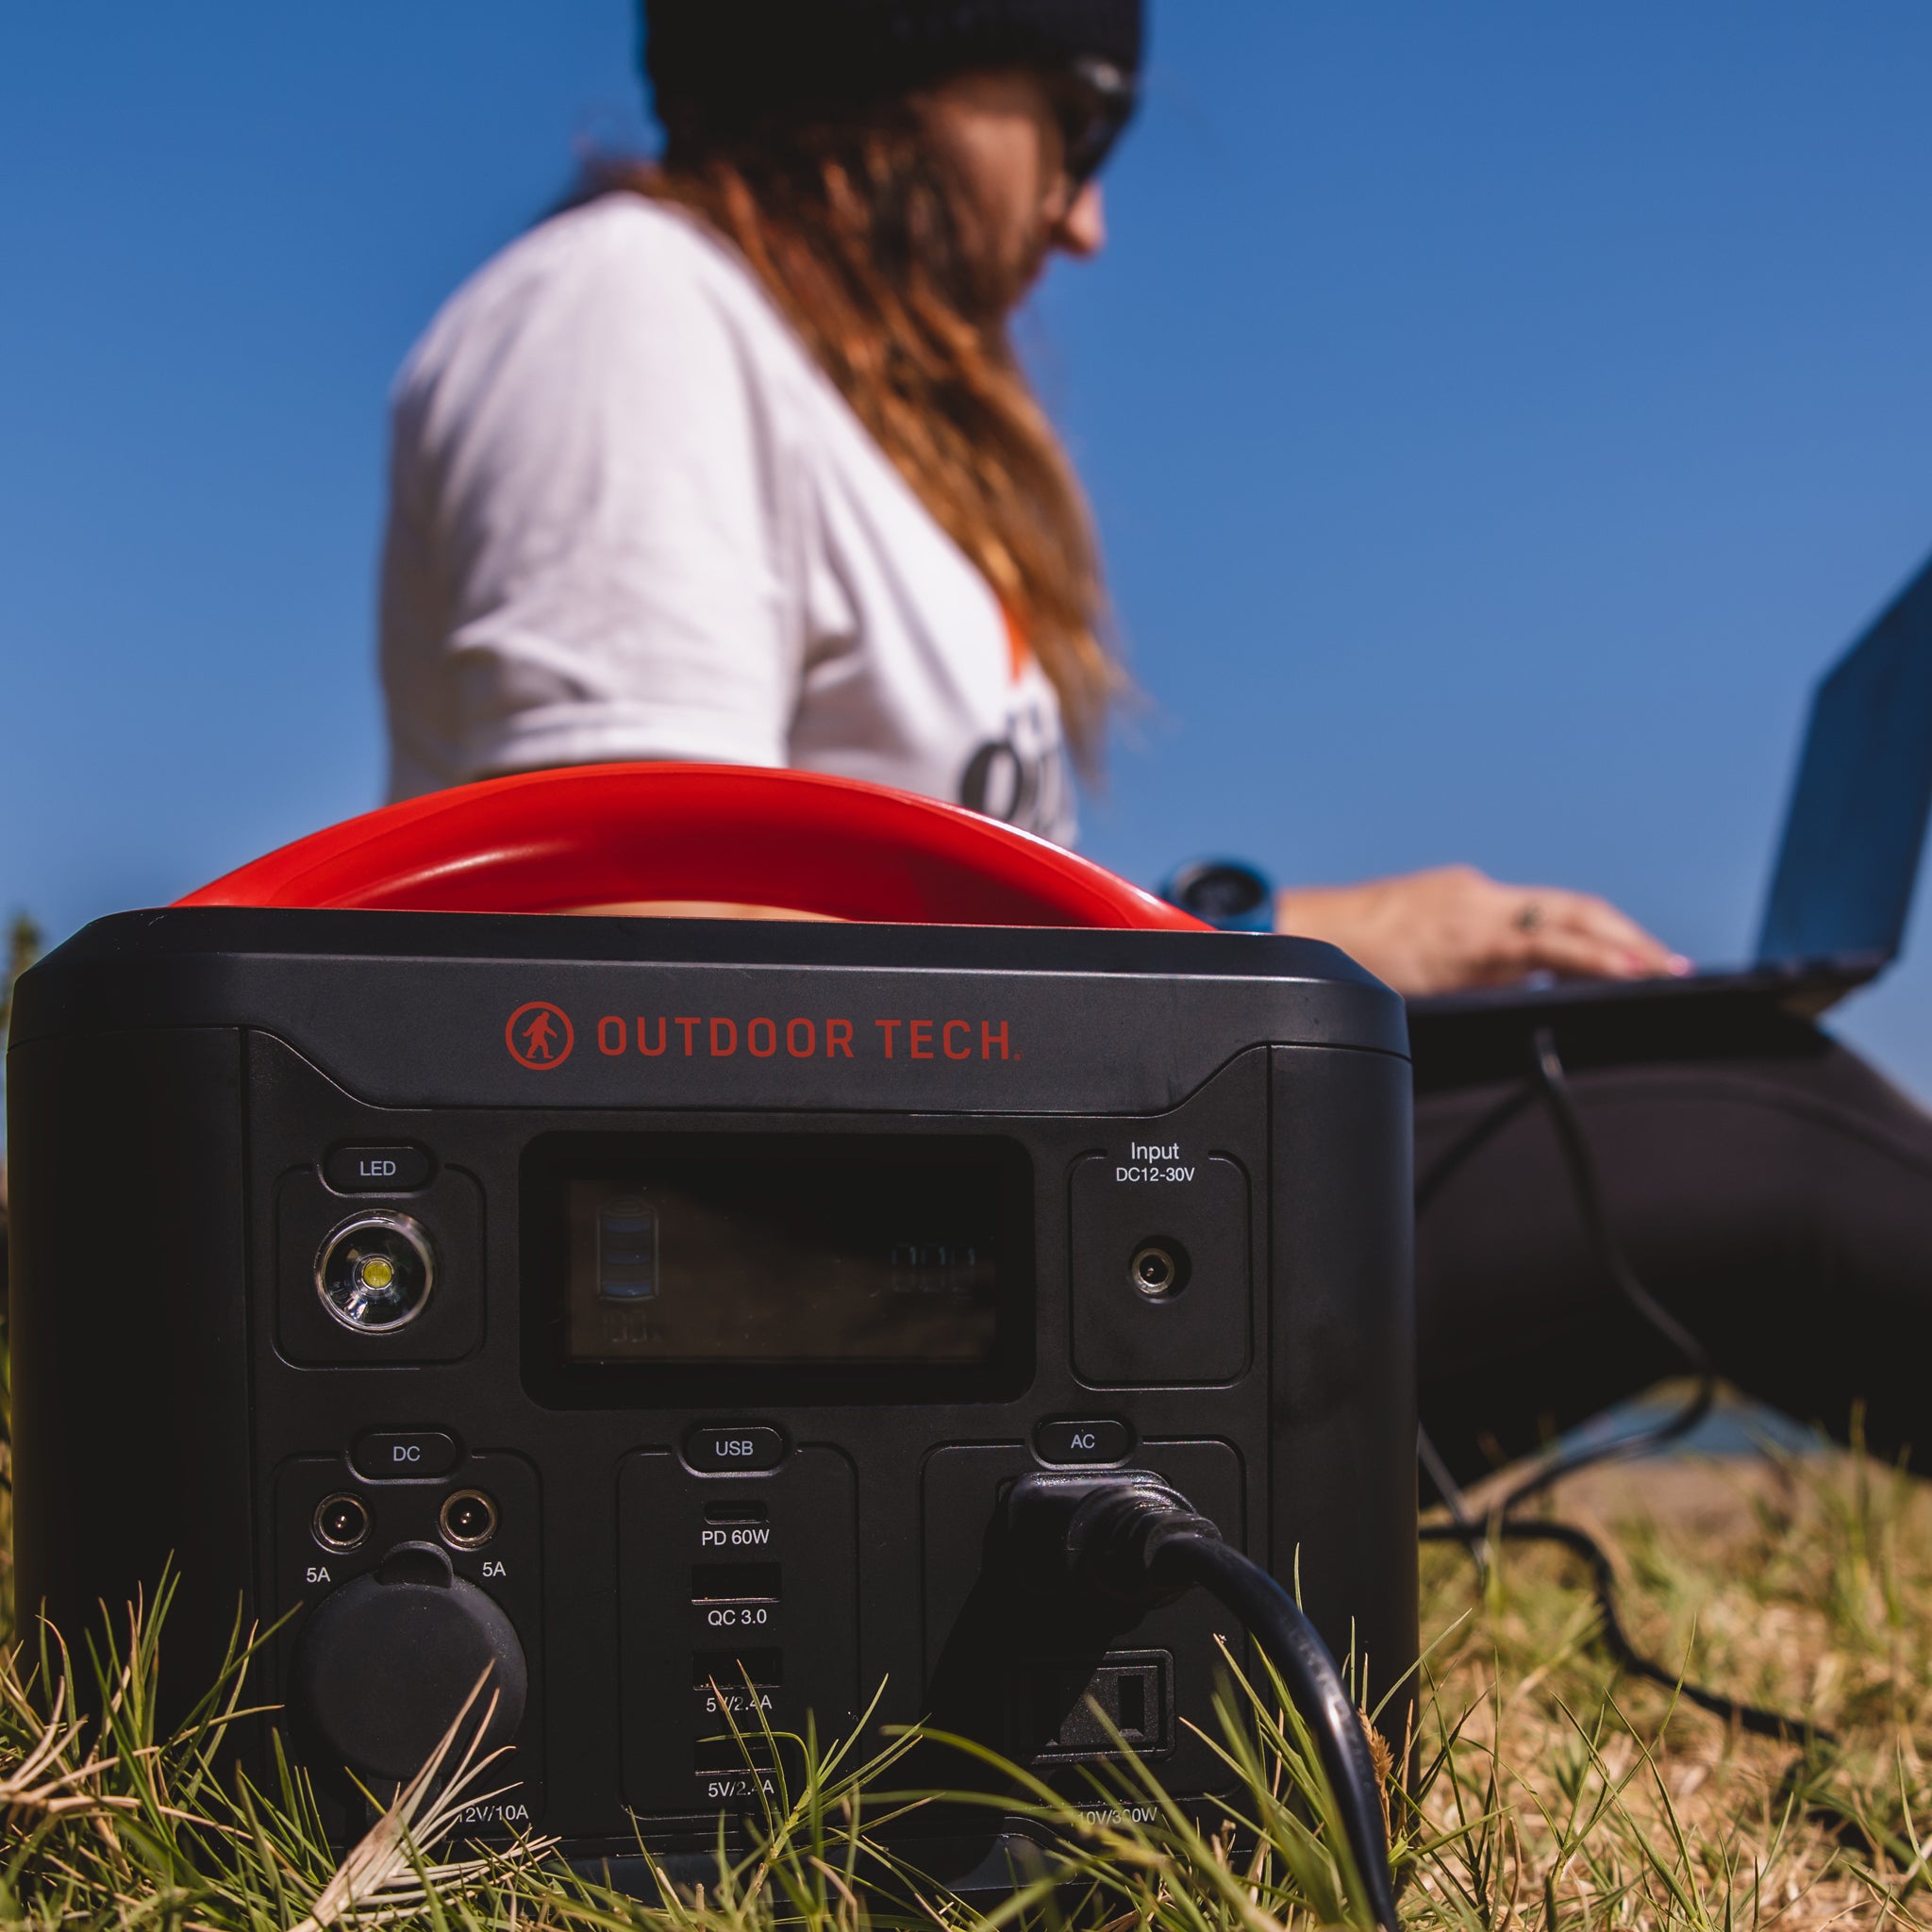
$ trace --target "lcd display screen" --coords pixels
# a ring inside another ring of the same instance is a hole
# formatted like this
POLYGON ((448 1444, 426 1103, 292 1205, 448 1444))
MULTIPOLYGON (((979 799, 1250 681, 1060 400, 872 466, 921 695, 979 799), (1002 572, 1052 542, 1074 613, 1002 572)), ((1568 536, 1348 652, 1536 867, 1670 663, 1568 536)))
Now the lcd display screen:
POLYGON ((1030 1268, 1030 1164, 1013 1143, 988 1139, 717 1135, 641 1138, 559 1174, 564 1243, 563 1357, 573 1364, 743 1367, 806 1364, 972 1370, 992 1363, 1000 1351, 1002 1317, 1030 1268))

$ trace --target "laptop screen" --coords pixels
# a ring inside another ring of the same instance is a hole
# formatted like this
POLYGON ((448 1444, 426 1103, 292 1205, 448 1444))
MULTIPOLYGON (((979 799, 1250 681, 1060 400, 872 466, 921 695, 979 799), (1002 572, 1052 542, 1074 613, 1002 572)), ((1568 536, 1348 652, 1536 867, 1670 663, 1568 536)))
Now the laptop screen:
POLYGON ((1864 956, 1889 960, 1901 947, 1932 802, 1932 564, 1928 564, 1867 632, 1827 674, 1817 690, 1758 941, 1759 963, 1775 964, 1864 956))

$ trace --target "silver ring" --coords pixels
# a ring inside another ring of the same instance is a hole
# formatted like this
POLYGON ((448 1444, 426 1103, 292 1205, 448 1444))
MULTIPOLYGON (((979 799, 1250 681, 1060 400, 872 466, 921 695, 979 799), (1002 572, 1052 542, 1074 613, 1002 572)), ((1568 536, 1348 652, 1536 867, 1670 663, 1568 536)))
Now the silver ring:
POLYGON ((1543 925, 1545 919, 1544 908, 1539 901, 1531 900, 1523 907, 1516 916, 1514 923, 1518 929, 1525 933, 1533 933, 1543 925))

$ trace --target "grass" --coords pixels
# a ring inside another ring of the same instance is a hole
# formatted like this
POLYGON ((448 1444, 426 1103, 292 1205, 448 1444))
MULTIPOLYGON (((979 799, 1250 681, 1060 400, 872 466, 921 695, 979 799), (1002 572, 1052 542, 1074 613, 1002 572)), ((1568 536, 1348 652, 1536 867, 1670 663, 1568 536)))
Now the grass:
POLYGON ((1604 1533, 1622 1555, 1624 1620, 1641 1647, 1708 1687, 1786 1712, 1835 1736, 1807 1749, 1745 1735, 1649 1684, 1620 1679, 1591 1647, 1595 1616, 1574 1561, 1550 1550, 1511 1548, 1480 1601, 1472 1603, 1469 1562, 1452 1548, 1424 1546, 1425 1623, 1441 1627, 1460 1601, 1472 1611, 1431 1657, 1436 1729, 1459 1725, 1456 1747, 1428 1806, 1434 1825, 1476 1821, 1452 1854, 1424 1861, 1415 1916, 1487 1925, 1812 1926, 1920 1923, 1932 1914, 1920 1851, 1932 1806, 1922 1753, 1932 1736, 1932 1494, 1924 1484, 1847 1453, 1641 1464, 1577 1478, 1557 1494, 1556 1510, 1604 1533))
MULTIPOLYGON (((1591 1644, 1594 1610, 1574 1560, 1549 1549, 1511 1547, 1483 1585, 1459 1551, 1424 1549, 1427 1674, 1421 1807, 1402 1843, 1407 1924, 1451 1932, 1620 1927, 1917 1926, 1932 1918, 1922 1848, 1932 1824, 1932 1493, 1924 1485, 1842 1452, 1793 1457, 1646 1464, 1575 1479, 1555 1507, 1610 1535, 1622 1554, 1625 1620, 1641 1643, 1714 1687, 1799 1715, 1840 1740, 1805 1749, 1740 1734, 1652 1685, 1621 1680, 1591 1644)), ((1033 1807, 1068 1845, 1067 1885, 1021 1896, 996 1920, 907 1878, 895 1907, 860 1889, 876 1826, 892 1812, 897 1747, 872 1760, 816 1743, 748 1849, 724 1857, 704 1890, 647 1908, 571 1878, 541 1844, 465 1861, 441 1849, 431 1790, 421 1785, 344 1866, 325 1847, 302 1777, 285 1766, 260 1790, 217 1769, 223 1734, 246 1698, 245 1658, 175 1736, 156 1734, 152 1689, 165 1645, 165 1618, 136 1616, 80 1656, 24 1646, 0 1674, 0 1924, 236 1928, 395 1924, 439 1932, 536 1926, 565 1932, 753 1932, 782 1924, 844 1932, 892 1918, 962 1931, 1006 1924, 1146 1932, 1255 1932, 1347 1920, 1346 1882, 1330 1851, 1320 1782, 1268 1688, 1232 1683, 1214 1727, 1235 1781, 1228 1831, 1198 1833, 1140 1766, 1116 1774, 1145 1823, 1095 1823, 1035 1786, 1033 1807), (76 1679, 106 1692, 105 1724, 75 1721, 76 1679)))

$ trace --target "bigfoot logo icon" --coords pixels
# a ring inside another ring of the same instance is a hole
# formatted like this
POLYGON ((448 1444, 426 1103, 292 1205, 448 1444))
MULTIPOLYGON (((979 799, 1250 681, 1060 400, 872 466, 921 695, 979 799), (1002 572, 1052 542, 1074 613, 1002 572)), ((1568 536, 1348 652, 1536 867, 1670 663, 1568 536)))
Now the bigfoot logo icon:
POLYGON ((530 1002, 519 1008, 510 1017, 506 1029, 506 1042, 512 1057, 521 1064, 535 1071, 548 1071, 559 1066, 570 1057, 574 1044, 574 1030, 567 1015, 558 1008, 547 1002, 530 1002))

